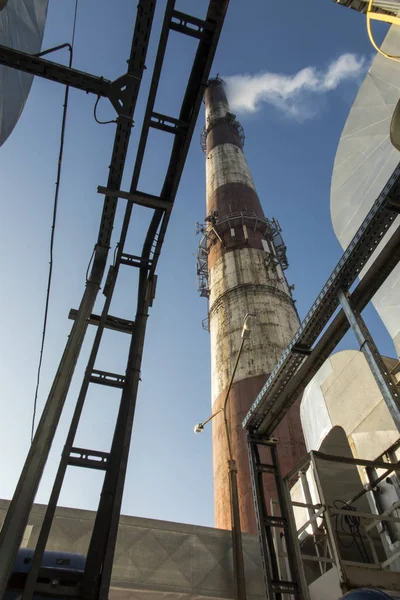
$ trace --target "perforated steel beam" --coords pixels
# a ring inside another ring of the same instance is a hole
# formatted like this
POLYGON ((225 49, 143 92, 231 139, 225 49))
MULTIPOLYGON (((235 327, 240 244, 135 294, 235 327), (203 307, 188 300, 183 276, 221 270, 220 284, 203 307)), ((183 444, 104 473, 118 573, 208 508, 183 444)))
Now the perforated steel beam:
POLYGON ((60 83, 103 97, 109 97, 111 93, 111 81, 104 78, 92 75, 39 57, 35 55, 31 55, 0 44, 0 64, 53 81, 60 83))
MULTIPOLYGON (((81 303, 44 409, 9 508, 0 535, 0 598, 2 598, 12 571, 29 515, 63 408, 90 318, 105 269, 115 214, 117 199, 105 196, 98 238, 94 253, 92 265, 81 303)), ((155 5, 154 0, 139 0, 137 15, 128 65, 129 78, 124 95, 125 115, 118 117, 107 187, 113 189, 119 189, 121 182, 127 152, 133 113, 136 105, 149 39, 155 5)), ((41 559, 39 555, 37 568, 41 559)))
POLYGON ((105 97, 109 99, 117 113, 129 116, 129 103, 131 99, 132 78, 140 79, 138 74, 126 73, 113 82, 101 77, 86 73, 70 67, 44 59, 36 55, 32 55, 4 46, 0 45, 0 64, 52 81, 73 87, 100 97, 105 97))
POLYGON ((135 204, 149 208, 168 210, 172 209, 172 204, 170 200, 166 199, 162 199, 156 196, 137 191, 134 193, 125 192, 120 190, 110 190, 102 186, 98 186, 97 190, 99 193, 106 194, 111 197, 122 198, 130 201, 135 204))

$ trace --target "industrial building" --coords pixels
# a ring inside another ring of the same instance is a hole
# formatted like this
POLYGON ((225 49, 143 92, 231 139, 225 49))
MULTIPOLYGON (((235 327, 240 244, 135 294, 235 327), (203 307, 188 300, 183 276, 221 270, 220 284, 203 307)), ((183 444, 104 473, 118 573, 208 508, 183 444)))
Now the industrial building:
MULTIPOLYGON (((400 46, 397 20, 398 0, 337 0, 370 18, 387 19, 393 26, 373 62, 351 110, 339 143, 332 177, 331 198, 332 223, 344 253, 301 323, 285 273, 288 261, 279 221, 264 214, 244 152, 244 131, 231 109, 222 78, 210 76, 229 1, 209 0, 203 19, 177 10, 174 0, 166 2, 129 189, 121 189, 131 129, 146 59, 156 1, 139 0, 126 71, 114 81, 72 68, 72 56, 68 67, 48 59, 49 50, 40 53, 48 0, 32 0, 28 14, 13 0, 0 4, 0 76, 10 76, 10 88, 1 94, 0 143, 6 143, 22 111, 34 75, 66 86, 65 109, 70 86, 108 101, 115 112, 115 135, 107 184, 97 188, 104 199, 98 235, 78 309, 70 312, 72 327, 12 500, 0 500, 0 598, 78 598, 84 600, 186 600, 199 599, 338 600, 348 593, 351 600, 400 597, 400 363, 398 358, 382 357, 360 313, 372 299, 395 344, 399 348, 400 167, 394 141, 396 107, 400 96, 400 67, 393 55, 400 46), (147 323, 156 294, 158 264, 193 133, 204 100, 206 121, 200 141, 205 154, 206 210, 198 251, 197 266, 199 295, 208 298, 208 317, 203 325, 211 335, 211 417, 194 427, 198 433, 212 420, 215 528, 121 515, 147 323), (83 418, 89 387, 102 385, 120 395, 109 452, 77 445, 77 430, 83 418), (35 498, 89 325, 96 329, 47 506, 35 503, 35 498), (189 38, 196 46, 180 109, 172 115, 163 111, 159 86, 170 32, 189 38), (95 470, 104 476, 96 510, 88 511, 59 506, 60 493, 69 467, 95 470), (138 188, 151 128, 172 139, 159 195, 138 188), (97 369, 96 361, 105 329, 128 336, 129 345, 124 373, 97 369), (128 319, 109 314, 121 268, 137 273, 137 311, 128 319), (148 212, 149 226, 143 233, 141 254, 129 253, 131 215, 137 207, 148 212), (114 257, 108 260, 118 201, 123 199, 124 210, 114 257), (348 330, 354 333, 360 350, 334 351, 348 330), (99 314, 93 313, 101 286, 104 296, 99 314)), ((62 161, 62 132, 59 167, 62 161)))

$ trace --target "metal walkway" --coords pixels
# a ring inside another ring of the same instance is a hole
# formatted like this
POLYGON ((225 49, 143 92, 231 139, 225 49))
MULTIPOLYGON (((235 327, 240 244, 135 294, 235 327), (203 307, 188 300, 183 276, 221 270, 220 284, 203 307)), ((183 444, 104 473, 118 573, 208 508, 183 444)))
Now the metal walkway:
POLYGON ((40 566, 67 466, 104 470, 104 481, 82 580, 66 589, 49 580, 47 592, 54 596, 63 595, 106 600, 108 595, 137 394, 148 311, 154 299, 156 286, 156 268, 214 56, 229 0, 210 0, 206 17, 202 20, 175 10, 175 0, 168 0, 162 27, 130 189, 127 193, 120 190, 134 111, 143 72, 155 8, 156 0, 139 0, 137 15, 127 73, 113 82, 0 46, 0 63, 109 99, 117 112, 117 126, 107 186, 97 188, 105 197, 98 238, 85 290, 78 310, 70 313, 74 323, 32 444, 0 535, 0 599, 8 582, 61 414, 88 325, 96 326, 96 333, 70 427, 24 592, 24 600, 31 599, 41 572, 40 566), (153 112, 170 30, 192 37, 198 44, 179 115, 171 116, 153 112), (73 446, 89 386, 94 384, 120 388, 121 396, 110 452, 73 446), (161 130, 174 138, 168 166, 160 196, 155 196, 139 191, 137 187, 150 128, 161 130), (119 374, 96 370, 95 363, 103 333, 106 327, 131 336, 126 372, 119 374), (140 269, 135 320, 121 319, 108 314, 121 265, 140 269), (141 256, 133 256, 125 251, 125 243, 134 204, 148 208, 152 215, 148 231, 144 236, 141 256), (93 308, 105 271, 118 198, 123 198, 126 205, 121 232, 114 261, 109 268, 104 288, 105 300, 101 315, 93 315, 93 308))

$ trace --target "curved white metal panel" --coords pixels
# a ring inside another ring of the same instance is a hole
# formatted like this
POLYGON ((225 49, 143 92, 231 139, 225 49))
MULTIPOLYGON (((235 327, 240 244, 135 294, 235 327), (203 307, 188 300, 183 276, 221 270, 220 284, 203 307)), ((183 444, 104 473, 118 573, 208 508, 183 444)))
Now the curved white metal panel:
MULTIPOLYGON (((331 185, 331 218, 336 236, 345 250, 349 243, 400 160, 400 154, 391 144, 389 136, 391 118, 400 96, 400 63, 389 60, 378 54, 375 58, 362 84, 351 109, 340 139, 335 159, 331 185)), ((394 341, 398 353, 400 353, 400 265, 398 265, 373 299, 373 303, 394 341)), ((383 49, 390 54, 400 54, 400 27, 392 26, 383 45, 383 49)), ((397 228, 399 218, 391 228, 397 228)), ((390 238, 390 233, 385 242, 390 238)))
MULTIPOLYGON (((384 401, 371 371, 362 352, 357 350, 338 351, 329 357, 305 389, 301 403, 300 414, 307 450, 319 450, 324 439, 335 426, 341 427, 345 432, 354 455, 373 460, 398 440, 398 431, 384 401)), ((397 364, 397 360, 385 357, 384 362, 390 370, 397 364)))
MULTIPOLYGON (((48 5, 48 0, 9 0, 0 13, 0 44, 30 54, 38 53, 41 47, 48 5)), ((4 143, 14 128, 21 114, 31 87, 33 76, 4 66, 0 66, 0 146, 4 143)))

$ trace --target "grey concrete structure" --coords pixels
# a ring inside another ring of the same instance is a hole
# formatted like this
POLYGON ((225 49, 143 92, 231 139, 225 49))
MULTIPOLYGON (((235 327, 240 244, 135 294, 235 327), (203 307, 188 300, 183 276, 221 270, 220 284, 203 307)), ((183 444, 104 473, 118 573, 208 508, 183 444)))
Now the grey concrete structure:
MULTIPOLYGON (((223 405, 240 342, 240 334, 246 313, 255 313, 257 318, 250 337, 245 343, 228 402, 228 417, 231 429, 233 455, 237 462, 242 530, 255 533, 256 529, 248 461, 246 437, 241 424, 251 404, 298 328, 299 323, 294 304, 273 239, 270 223, 265 217, 242 147, 241 127, 230 110, 223 83, 219 78, 209 81, 205 96, 206 110, 205 140, 207 195, 209 324, 211 340, 212 386, 212 411, 216 412, 223 405)), ((228 451, 222 415, 213 419, 213 440, 215 523, 217 527, 230 529, 231 525, 228 471, 227 467, 228 451)), ((288 471, 301 457, 305 451, 299 416, 299 407, 295 405, 279 426, 276 435, 279 439, 279 449, 282 472, 288 471)), ((273 488, 266 490, 268 499, 275 494, 273 488)))
MULTIPOLYGON (((153 599, 183 600, 207 598, 234 598, 231 536, 230 532, 211 528, 121 515, 119 524, 118 537, 111 583, 110 600, 153 599)), ((96 513, 91 511, 58 507, 46 550, 74 552, 86 555, 96 513)), ((249 600, 261 600, 265 596, 257 536, 243 535, 247 596, 249 600)), ((37 504, 33 508, 24 540, 24 547, 34 548, 36 542, 46 506, 37 504)), ((0 500, 0 527, 3 522, 9 504, 9 500, 0 500)))

